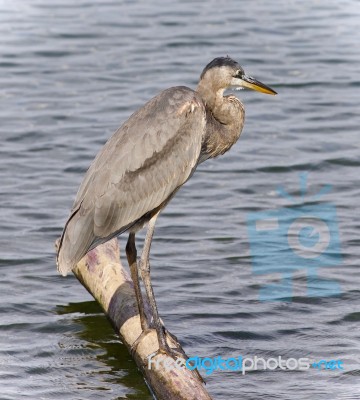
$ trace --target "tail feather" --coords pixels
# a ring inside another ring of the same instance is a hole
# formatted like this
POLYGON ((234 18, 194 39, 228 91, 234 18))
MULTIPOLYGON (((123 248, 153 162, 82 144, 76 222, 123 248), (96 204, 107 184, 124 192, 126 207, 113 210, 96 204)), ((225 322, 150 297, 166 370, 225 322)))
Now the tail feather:
POLYGON ((88 213, 81 213, 80 211, 81 203, 78 208, 71 214, 66 224, 58 245, 57 262, 57 269, 61 275, 65 276, 74 269, 76 265, 85 255, 90 249, 95 239, 96 239, 93 232, 93 216, 88 213))

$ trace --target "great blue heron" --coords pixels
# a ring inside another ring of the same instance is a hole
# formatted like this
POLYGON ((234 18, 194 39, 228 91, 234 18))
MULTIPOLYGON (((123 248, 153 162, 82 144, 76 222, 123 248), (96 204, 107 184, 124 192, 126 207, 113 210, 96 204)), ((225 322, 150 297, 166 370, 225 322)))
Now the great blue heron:
POLYGON ((241 66, 229 57, 220 57, 213 60, 203 70, 196 90, 181 86, 166 89, 148 102, 131 116, 113 135, 98 154, 88 170, 79 189, 69 218, 65 226, 60 242, 57 259, 58 270, 63 276, 71 271, 85 254, 95 247, 124 232, 129 232, 126 248, 126 253, 135 290, 143 333, 150 328, 156 328, 160 351, 173 355, 172 349, 167 345, 164 329, 159 317, 150 278, 149 254, 156 220, 159 214, 179 189, 192 175, 199 164, 210 158, 216 157, 226 152, 239 139, 244 123, 244 106, 234 95, 224 95, 225 89, 245 87, 269 94, 277 93, 262 83, 246 75, 241 66), (135 234, 147 224, 148 227, 141 257, 138 265, 135 241, 135 234), (144 311, 142 293, 140 287, 139 274, 143 281, 147 298, 151 307, 152 319, 148 321, 144 311))

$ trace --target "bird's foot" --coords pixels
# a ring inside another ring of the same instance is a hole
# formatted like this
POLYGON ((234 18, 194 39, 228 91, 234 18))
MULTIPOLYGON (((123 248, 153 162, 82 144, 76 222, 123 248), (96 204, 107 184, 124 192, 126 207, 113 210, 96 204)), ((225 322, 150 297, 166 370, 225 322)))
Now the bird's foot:
POLYGON ((151 328, 147 328, 143 330, 139 336, 134 342, 131 346, 130 351, 131 355, 134 356, 137 348, 139 344, 144 338, 144 337, 152 331, 154 330, 151 328))
MULTIPOLYGON (((177 337, 166 329, 164 325, 163 324, 163 329, 165 336, 169 336, 176 345, 177 347, 181 347, 177 337)), ((184 355, 186 356, 185 352, 184 355)))
POLYGON ((161 345, 155 354, 155 355, 162 354, 172 358, 176 361, 179 358, 185 359, 186 362, 187 357, 185 353, 177 348, 170 347, 167 343, 165 345, 161 345))
MULTIPOLYGON (((171 334, 163 325, 162 329, 164 333, 164 337, 165 341, 159 340, 159 348, 156 352, 152 354, 152 359, 161 354, 165 356, 170 357, 176 362, 179 358, 185 361, 189 358, 186 354, 182 349, 175 335, 171 334), (172 340, 177 347, 170 347, 166 340, 166 335, 168 335, 172 340)), ((140 343, 145 337, 147 334, 156 329, 152 328, 147 328, 143 330, 139 336, 132 345, 130 349, 131 355, 134 356, 137 348, 140 343)), ((191 371, 197 379, 201 381, 204 385, 206 383, 196 368, 191 371)))
MULTIPOLYGON (((162 354, 168 357, 169 357, 173 358, 175 362, 176 361, 180 359, 184 360, 184 367, 186 362, 186 361, 189 357, 186 354, 182 349, 170 347, 166 342, 165 346, 160 344, 158 351, 152 356, 154 357, 159 354, 162 354)), ((197 368, 191 370, 192 374, 199 380, 204 384, 206 384, 205 380, 203 378, 200 374, 197 368)), ((177 338, 173 335, 169 335, 171 336, 177 338)), ((176 338, 176 342, 178 343, 177 340, 176 338)), ((169 334, 168 330, 167 333, 169 334)))
MULTIPOLYGON (((157 330, 156 329, 152 324, 147 321, 146 321, 143 328, 141 333, 137 339, 135 340, 130 349, 131 355, 132 353, 133 356, 136 351, 136 349, 139 344, 145 337, 148 334, 153 330, 157 330)), ((167 334, 170 337, 177 347, 181 347, 176 336, 171 333, 166 329, 164 325, 162 325, 162 329, 164 336, 165 339, 167 334)), ((186 354, 179 351, 179 353, 183 356, 187 357, 186 354)), ((167 344, 165 345, 170 349, 171 349, 167 344)))

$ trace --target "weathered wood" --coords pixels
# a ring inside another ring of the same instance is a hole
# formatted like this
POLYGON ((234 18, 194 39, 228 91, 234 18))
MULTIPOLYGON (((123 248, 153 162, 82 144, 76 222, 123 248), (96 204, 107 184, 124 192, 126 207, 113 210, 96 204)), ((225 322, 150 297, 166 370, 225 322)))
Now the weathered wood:
MULTIPOLYGON (((98 302, 112 323, 121 340, 130 351, 132 345, 142 332, 140 322, 133 285, 129 275, 120 263, 120 254, 118 240, 114 239, 89 252, 78 264, 73 272, 78 279, 98 302)), ((148 385, 154 396, 159 400, 212 400, 200 379, 197 375, 186 368, 166 368, 166 363, 174 363, 173 359, 162 354, 154 355, 150 370, 148 357, 158 351, 158 343, 155 330, 150 330, 148 334, 143 336, 132 355, 138 367, 143 374, 148 385)), ((176 347, 179 351, 183 352, 182 348, 174 339, 167 335, 168 342, 171 347, 176 347)), ((145 310, 150 307, 145 301, 145 310)))

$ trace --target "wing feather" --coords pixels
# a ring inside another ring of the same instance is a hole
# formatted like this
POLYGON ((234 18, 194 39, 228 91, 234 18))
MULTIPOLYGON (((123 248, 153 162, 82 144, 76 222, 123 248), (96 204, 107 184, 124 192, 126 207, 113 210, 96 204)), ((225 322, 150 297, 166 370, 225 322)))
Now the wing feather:
POLYGON ((111 137, 96 157, 87 172, 76 196, 71 217, 65 226, 58 255, 58 269, 63 274, 68 273, 89 250, 99 244, 128 229, 145 215, 163 204, 190 177, 197 165, 205 132, 206 114, 201 98, 193 90, 183 87, 174 87, 161 93, 132 115, 111 137))

